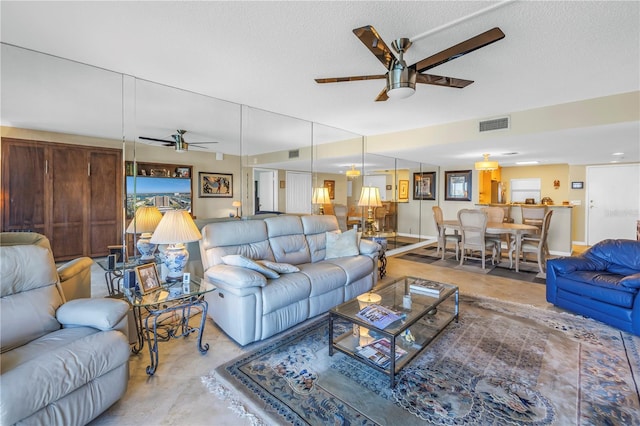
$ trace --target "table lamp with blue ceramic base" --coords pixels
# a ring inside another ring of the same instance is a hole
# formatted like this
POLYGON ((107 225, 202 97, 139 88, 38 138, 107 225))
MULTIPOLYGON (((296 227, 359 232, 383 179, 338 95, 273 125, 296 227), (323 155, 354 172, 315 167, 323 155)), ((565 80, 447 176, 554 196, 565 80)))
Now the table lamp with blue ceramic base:
POLYGON ((152 244, 167 244, 161 254, 161 258, 168 271, 165 281, 170 282, 181 281, 185 267, 189 259, 189 254, 184 244, 186 243, 200 240, 202 236, 190 215, 186 210, 170 210, 165 213, 150 241, 152 244))

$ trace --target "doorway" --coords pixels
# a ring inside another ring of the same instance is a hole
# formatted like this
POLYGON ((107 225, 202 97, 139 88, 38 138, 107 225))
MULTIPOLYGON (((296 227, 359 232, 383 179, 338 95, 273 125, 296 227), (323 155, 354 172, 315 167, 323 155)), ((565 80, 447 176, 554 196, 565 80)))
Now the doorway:
POLYGON ((254 203, 256 213, 260 211, 278 211, 278 207, 277 170, 265 169, 254 169, 254 181, 255 189, 254 193, 255 198, 254 203))
POLYGON ((636 239, 637 222, 640 218, 640 164, 630 164, 626 165, 587 166, 586 202, 587 242, 590 246, 607 238, 618 239, 636 239))

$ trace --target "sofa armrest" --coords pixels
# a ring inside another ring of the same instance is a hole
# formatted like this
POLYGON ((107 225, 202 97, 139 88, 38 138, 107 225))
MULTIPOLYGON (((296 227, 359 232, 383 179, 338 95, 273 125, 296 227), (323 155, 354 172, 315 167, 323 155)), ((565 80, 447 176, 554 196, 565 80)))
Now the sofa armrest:
POLYGON ((360 254, 369 255, 376 254, 378 253, 380 249, 379 244, 373 241, 369 240, 361 239, 359 245, 359 250, 360 254))
POLYGON ((267 283, 267 278, 259 272, 247 268, 231 265, 219 264, 211 267, 206 270, 205 273, 206 280, 214 285, 222 284, 228 288, 234 288, 238 289, 256 287, 264 287, 267 283))
POLYGON ((102 330, 110 330, 115 328, 122 320, 126 316, 129 309, 129 304, 122 300, 103 298, 94 298, 92 299, 78 299, 67 302, 60 306, 56 312, 56 318, 64 327, 87 326, 102 330))
POLYGON ((620 283, 624 286, 628 288, 631 288, 640 289, 640 273, 638 273, 631 275, 627 276, 620 281, 620 283))
POLYGON ((87 257, 81 257, 66 263, 57 268, 57 270, 64 296, 67 301, 82 298, 91 298, 91 269, 93 262, 91 258, 87 257))
POLYGON ((596 259, 588 257, 579 256, 577 257, 567 257, 552 259, 547 262, 548 268, 552 267, 557 274, 564 275, 577 271, 593 271, 606 270, 607 264, 606 262, 596 259))

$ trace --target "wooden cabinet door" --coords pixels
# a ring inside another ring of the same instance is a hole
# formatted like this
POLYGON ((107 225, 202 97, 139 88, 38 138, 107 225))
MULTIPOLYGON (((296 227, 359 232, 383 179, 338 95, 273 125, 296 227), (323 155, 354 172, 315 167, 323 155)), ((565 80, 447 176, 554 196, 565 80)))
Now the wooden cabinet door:
POLYGON ((117 151, 95 151, 89 153, 90 174, 89 181, 88 208, 88 215, 89 257, 104 256, 109 254, 108 246, 122 243, 122 173, 121 153, 117 151))
POLYGON ((25 142, 21 143, 15 143, 11 140, 3 139, 2 150, 2 231, 30 231, 44 234, 47 212, 45 201, 48 191, 46 174, 48 165, 45 148, 34 143, 25 142))
POLYGON ((49 239, 56 261, 68 260, 82 256, 103 256, 109 254, 108 245, 121 244, 123 195, 121 151, 114 149, 2 138, 2 201, 1 227, 3 231, 30 231, 44 234, 49 239))
POLYGON ((61 260, 71 259, 85 255, 85 219, 88 209, 85 196, 88 184, 88 162, 86 149, 66 147, 51 147, 51 175, 52 185, 50 233, 49 237, 55 258, 61 260))

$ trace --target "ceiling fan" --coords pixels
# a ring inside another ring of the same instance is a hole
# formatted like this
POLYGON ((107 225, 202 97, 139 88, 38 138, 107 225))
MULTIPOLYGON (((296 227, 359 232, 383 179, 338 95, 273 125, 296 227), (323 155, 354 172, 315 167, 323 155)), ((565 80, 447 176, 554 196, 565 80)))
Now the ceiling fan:
POLYGON ((139 139, 152 141, 157 142, 164 142, 164 146, 174 146, 177 152, 187 152, 189 147, 190 146, 204 148, 201 144, 215 144, 219 142, 209 142, 187 143, 184 139, 184 134, 188 132, 186 130, 178 129, 176 134, 171 135, 174 141, 140 136, 139 139))
POLYGON ((457 44, 407 67, 403 58, 404 54, 413 43, 407 38, 396 39, 392 42, 392 46, 398 56, 394 55, 379 35, 373 26, 368 25, 353 30, 354 33, 388 70, 386 74, 314 79, 318 83, 331 83, 349 81, 380 79, 387 79, 387 85, 377 97, 375 101, 386 101, 389 97, 404 98, 411 96, 415 91, 415 83, 419 83, 436 85, 457 88, 464 88, 474 81, 421 73, 430 69, 500 40, 505 37, 504 33, 497 27, 457 44))

